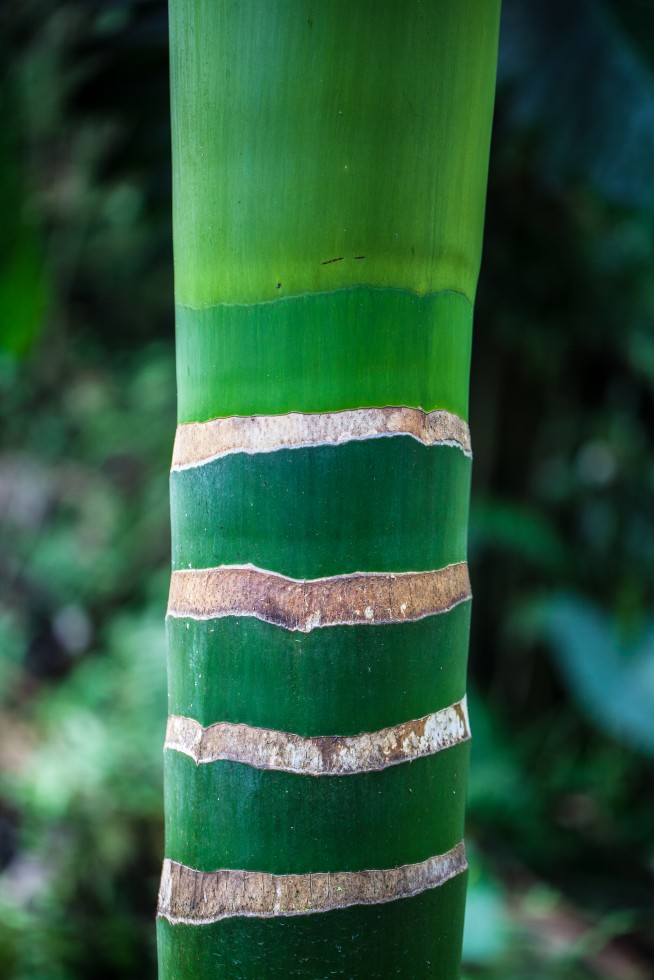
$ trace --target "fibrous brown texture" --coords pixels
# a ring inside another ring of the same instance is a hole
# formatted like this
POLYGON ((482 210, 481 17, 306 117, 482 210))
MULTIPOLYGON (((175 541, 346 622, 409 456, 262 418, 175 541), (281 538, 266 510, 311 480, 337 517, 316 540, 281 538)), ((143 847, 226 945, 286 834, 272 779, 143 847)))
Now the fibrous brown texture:
POLYGON ((379 904, 411 896, 444 883, 467 868, 465 848, 462 842, 444 854, 432 857, 422 862, 396 868, 346 872, 276 875, 249 871, 221 870, 213 872, 201 872, 166 858, 164 863, 159 895, 158 914, 173 923, 200 925, 235 916, 273 917, 318 913, 355 905, 379 904))
POLYGON ((351 736, 327 736, 309 737, 242 724, 218 723, 204 728, 194 719, 176 715, 169 716, 166 734, 165 749, 183 752, 199 764, 225 760, 243 763, 261 769, 272 769, 314 776, 354 774, 378 770, 433 754, 470 738, 466 698, 456 704, 418 719, 370 733, 351 736))
POLYGON ((308 632, 315 628, 339 625, 376 624, 410 621, 445 612, 471 597, 467 563, 461 562, 434 571, 395 573, 358 573, 311 580, 297 580, 251 566, 220 566, 215 568, 175 570, 172 575, 168 609, 168 616, 207 619, 229 616, 251 616, 287 629, 308 632))
POLYGON ((350 441, 407 434, 426 445, 452 445, 471 456, 469 427, 466 422, 455 414, 441 410, 425 413, 421 408, 399 407, 370 408, 315 414, 292 413, 277 415, 220 418, 201 423, 182 424, 177 429, 173 454, 172 470, 180 470, 204 464, 225 455, 237 452, 254 453, 321 445, 336 445, 350 441))

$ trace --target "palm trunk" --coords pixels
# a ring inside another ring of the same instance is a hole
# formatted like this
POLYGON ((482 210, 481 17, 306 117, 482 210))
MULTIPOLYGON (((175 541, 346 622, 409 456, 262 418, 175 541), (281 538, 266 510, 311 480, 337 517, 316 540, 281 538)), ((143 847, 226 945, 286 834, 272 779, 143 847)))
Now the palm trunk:
POLYGON ((158 908, 161 978, 458 976, 465 893, 464 808, 469 736, 464 690, 471 593, 465 563, 470 464, 467 399, 472 311, 480 254, 498 26, 498 0, 274 0, 171 0, 174 192, 179 418, 172 473, 173 574, 168 612, 170 713, 165 752, 166 854, 158 908))

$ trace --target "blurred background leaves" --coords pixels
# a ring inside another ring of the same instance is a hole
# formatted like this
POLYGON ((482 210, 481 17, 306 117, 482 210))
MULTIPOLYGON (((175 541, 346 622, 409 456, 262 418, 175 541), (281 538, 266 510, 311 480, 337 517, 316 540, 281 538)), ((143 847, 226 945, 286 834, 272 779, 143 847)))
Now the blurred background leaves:
MULTIPOLYGON (((475 601, 471 658, 471 710, 475 734, 469 805, 471 876, 464 970, 466 978, 649 978, 654 972, 653 884, 654 622, 654 180, 654 10, 646 0, 504 0, 497 104, 483 266, 477 309, 472 389, 475 460, 470 549, 475 601)), ((0 976, 20 980, 155 976, 153 917, 162 846, 161 753, 166 710, 163 618, 169 566, 167 472, 175 423, 166 13, 165 0, 5 0, 0 10, 0 648, 0 976)))

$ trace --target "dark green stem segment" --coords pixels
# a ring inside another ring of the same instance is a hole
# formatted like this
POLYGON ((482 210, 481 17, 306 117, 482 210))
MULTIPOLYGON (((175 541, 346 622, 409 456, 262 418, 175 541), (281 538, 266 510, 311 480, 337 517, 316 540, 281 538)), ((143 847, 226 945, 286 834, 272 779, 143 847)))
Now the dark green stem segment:
POLYGON ((375 628, 367 626, 339 626, 315 630, 302 636, 256 619, 228 617, 211 622, 168 618, 169 664, 169 713, 190 717, 207 726, 219 720, 290 731, 303 736, 348 735, 390 727, 443 708, 460 700, 465 692, 466 662, 460 651, 466 647, 470 618, 470 602, 463 603, 445 615, 375 628))
MULTIPOLYGON (((480 257, 500 0, 275 0, 170 0, 179 423, 202 423, 218 417, 332 413, 396 405, 466 417, 472 314, 480 257)), ((293 596, 329 578, 330 616, 303 629, 247 613, 267 602, 265 594, 221 596, 215 609, 199 602, 169 616, 169 713, 207 725, 225 722, 304 738, 346 736, 370 733, 372 739, 453 705, 464 697, 470 596, 404 622, 406 604, 378 621, 376 607, 344 608, 368 587, 338 593, 342 577, 391 576, 464 568, 471 458, 462 443, 444 437, 428 442, 403 429, 326 439, 324 419, 314 439, 296 445, 236 446, 185 461, 171 476, 174 570, 251 566, 292 582, 293 596)), ((464 863, 439 878, 439 861, 461 851, 469 745, 465 742, 420 754, 418 728, 402 748, 402 761, 370 772, 356 757, 340 775, 310 774, 299 755, 289 772, 255 760, 196 762, 173 745, 165 751, 166 858, 192 871, 163 879, 159 939, 161 980, 278 977, 458 977, 465 893, 464 863), (332 895, 323 912, 311 888, 327 881, 348 881, 349 907, 332 895), (202 880, 219 881, 213 922, 202 889, 171 895, 164 890, 202 880), (297 889, 291 915, 270 882, 297 889)), ((268 576, 238 575, 232 582, 268 582, 268 576)))
POLYGON ((201 466, 172 474, 173 569, 183 569, 250 563, 295 578, 314 578, 365 571, 427 571, 465 560, 467 517, 471 460, 455 447, 425 447, 410 436, 401 436, 256 454, 236 453, 201 466))
POLYGON ((197 978, 229 980, 252 980, 256 978, 328 978, 337 976, 383 980, 390 978, 457 977, 459 973, 460 947, 465 899, 466 874, 461 874, 438 888, 428 890, 414 897, 386 904, 354 907, 315 915, 269 918, 250 918, 236 917, 200 927, 173 925, 159 918, 158 931, 160 959, 166 965, 164 976, 178 980, 197 978))

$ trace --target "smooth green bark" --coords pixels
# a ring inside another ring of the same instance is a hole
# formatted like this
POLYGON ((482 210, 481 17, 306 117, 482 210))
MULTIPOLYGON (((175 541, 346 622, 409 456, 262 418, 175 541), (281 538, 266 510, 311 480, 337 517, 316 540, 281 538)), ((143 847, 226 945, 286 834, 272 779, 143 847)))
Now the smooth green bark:
POLYGON ((302 636, 255 619, 231 617, 210 621, 171 618, 168 622, 169 646, 169 713, 193 717, 205 726, 220 720, 294 732, 304 736, 333 734, 352 735, 362 731, 373 731, 420 717, 460 700, 465 692, 466 662, 460 651, 466 647, 470 618, 469 601, 441 616, 432 616, 412 623, 392 624, 374 630, 367 626, 338 626, 317 630, 302 636))
POLYGON ((329 871, 355 871, 412 864, 448 850, 461 840, 469 746, 464 744, 410 763, 391 766, 379 772, 342 776, 317 777, 267 770, 225 761, 199 765, 181 753, 166 752, 166 845, 168 858, 206 872, 222 867, 282 874, 298 874, 329 871))
POLYGON ((359 287, 247 305, 220 304, 198 310, 177 306, 178 388, 179 422, 200 421, 222 415, 276 414, 290 411, 319 412, 371 406, 400 405, 449 410, 467 419, 472 306, 466 297, 450 290, 422 297, 405 290, 359 287))
POLYGON ((193 568, 250 563, 295 578, 316 578, 365 570, 398 572, 436 569, 465 559, 471 460, 458 449, 446 446, 426 447, 409 436, 394 436, 327 446, 284 450, 268 453, 237 453, 198 468, 172 473, 173 568, 193 568))
POLYGON ((269 5, 256 0, 173 0, 170 8, 176 275, 176 301, 194 308, 275 300, 278 296, 325 292, 362 284, 411 290, 421 296, 451 289, 473 300, 480 260, 489 140, 494 88, 499 4, 494 0, 345 0, 277 0, 269 5))

